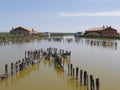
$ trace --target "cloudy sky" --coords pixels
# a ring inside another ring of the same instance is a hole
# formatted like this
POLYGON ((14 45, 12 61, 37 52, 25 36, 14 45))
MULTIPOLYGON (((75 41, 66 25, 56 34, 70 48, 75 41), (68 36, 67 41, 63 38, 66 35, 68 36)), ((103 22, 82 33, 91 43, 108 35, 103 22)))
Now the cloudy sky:
POLYGON ((96 27, 100 27, 104 25, 110 25, 114 28, 120 31, 120 0, 0 0, 0 32, 8 32, 12 27, 16 27, 20 26, 32 28, 36 29, 37 31, 48 32, 74 32, 83 31, 83 33, 86 29, 96 27))

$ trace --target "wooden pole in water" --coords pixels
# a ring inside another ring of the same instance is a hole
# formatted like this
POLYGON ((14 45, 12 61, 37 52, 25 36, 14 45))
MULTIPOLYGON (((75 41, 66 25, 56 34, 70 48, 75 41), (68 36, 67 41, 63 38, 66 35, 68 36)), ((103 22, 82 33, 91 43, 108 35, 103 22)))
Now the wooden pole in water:
POLYGON ((97 78, 96 81, 96 90, 99 90, 99 86, 100 86, 99 82, 99 78, 97 78))
POLYGON ((16 62, 15 65, 16 72, 18 72, 18 62, 16 62))
POLYGON ((82 86, 82 72, 84 71, 80 70, 80 83, 82 86))
POLYGON ((74 65, 70 64, 71 70, 70 68, 71 72, 71 77, 72 75, 72 70, 73 66, 74 65))
POLYGON ((93 86, 93 90, 95 90, 95 88, 94 79, 92 80, 93 86))
POLYGON ((73 78, 74 80, 74 75, 75 69, 73 67, 73 78))
POLYGON ((69 63, 68 65, 68 77, 69 75, 69 63))
POLYGON ((11 63, 11 74, 13 74, 13 65, 15 64, 11 63))
POLYGON ((69 77, 70 68, 70 64, 68 64, 68 75, 69 77))
POLYGON ((87 90, 89 90, 89 83, 88 74, 87 77, 87 90))
POLYGON ((80 68, 76 67, 76 81, 78 79, 78 75, 79 69, 80 68))
POLYGON ((84 71, 84 85, 88 84, 87 83, 87 71, 84 71))
POLYGON ((90 90, 93 90, 93 77, 94 76, 90 75, 90 90))
POLYGON ((8 64, 5 64, 5 74, 8 74, 8 64))

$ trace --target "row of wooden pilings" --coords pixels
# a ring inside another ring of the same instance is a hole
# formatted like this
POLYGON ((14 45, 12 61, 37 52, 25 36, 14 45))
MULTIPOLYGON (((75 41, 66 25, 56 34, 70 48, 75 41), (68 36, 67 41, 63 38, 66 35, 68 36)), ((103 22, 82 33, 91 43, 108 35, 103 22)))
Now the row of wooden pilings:
MULTIPOLYGON (((68 76, 72 76, 73 80, 77 80, 79 79, 81 87, 82 85, 87 86, 87 90, 99 90, 100 88, 100 82, 99 78, 96 78, 94 81, 93 75, 88 75, 88 72, 87 71, 83 71, 82 68, 80 71, 79 67, 74 68, 73 66, 74 65, 70 63, 69 65, 68 63, 68 76)), ((41 49, 42 50, 27 51, 25 51, 25 56, 24 60, 23 58, 21 62, 19 59, 19 61, 15 63, 11 63, 11 75, 27 68, 28 67, 38 62, 38 61, 36 62, 36 60, 40 59, 42 55, 43 57, 45 53, 45 57, 46 55, 46 53, 47 53, 48 57, 49 55, 51 52, 49 52, 53 49, 50 48, 48 49, 46 50, 50 53, 48 53, 46 52, 41 49)), ((0 78, 1 79, 3 79, 9 77, 8 70, 8 64, 5 64, 5 74, 1 75, 0 78)), ((68 52, 64 53, 61 49, 60 52, 60 53, 62 56, 67 55, 69 56, 69 53, 68 52), (62 54, 63 52, 64 54, 64 55, 62 54)), ((54 49, 54 52, 57 53, 57 49, 54 49)), ((64 64, 62 64, 63 66, 64 69, 64 64)), ((47 58, 48 60, 50 59, 48 58, 47 58)))
POLYGON ((74 64, 68 64, 68 76, 72 76, 73 80, 78 80, 79 78, 80 84, 81 85, 87 86, 87 90, 95 90, 100 90, 100 82, 99 78, 96 78, 96 81, 94 81, 93 75, 88 75, 87 71, 85 71, 81 70, 83 69, 79 70, 79 67, 74 68, 73 65, 74 64), (95 89, 95 85, 96 85, 96 89, 95 89), (75 71, 76 71, 76 72, 75 73, 75 71), (95 82, 96 82, 96 83, 95 84, 95 82))
POLYGON ((1 75, 0 76, 0 80, 1 80, 8 77, 13 74, 25 69, 34 64, 39 62, 38 58, 39 60, 41 56, 39 51, 35 50, 36 51, 30 51, 26 52, 25 50, 25 58, 23 59, 21 60, 23 61, 19 60, 17 62, 13 63, 11 63, 11 67, 10 68, 11 72, 8 72, 8 64, 5 64, 5 73, 1 75), (27 54, 29 55, 26 55, 27 54))
POLYGON ((70 59, 70 52, 66 51, 65 51, 61 49, 58 51, 57 48, 47 48, 47 51, 42 50, 44 49, 35 50, 31 50, 25 51, 25 58, 21 60, 23 61, 20 61, 20 60, 14 63, 11 63, 11 73, 8 72, 8 64, 5 64, 5 73, 1 75, 0 76, 0 80, 6 78, 15 73, 17 73, 17 72, 22 70, 38 62, 40 61, 38 59, 42 58, 40 57, 45 57, 46 59, 46 56, 48 60, 49 59, 51 58, 47 56, 52 55, 50 56, 54 55, 54 56, 58 54, 59 51, 59 55, 60 54, 64 57, 69 56, 70 59), (52 50, 54 53, 55 54, 52 54, 52 50))

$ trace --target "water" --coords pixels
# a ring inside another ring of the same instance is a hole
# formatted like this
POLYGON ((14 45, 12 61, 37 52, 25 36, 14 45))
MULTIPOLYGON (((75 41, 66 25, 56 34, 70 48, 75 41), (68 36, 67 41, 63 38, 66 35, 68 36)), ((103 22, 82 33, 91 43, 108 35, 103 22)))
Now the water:
MULTIPOLYGON (((119 79, 120 73, 119 69, 120 67, 120 59, 119 61, 120 55, 120 42, 119 40, 101 39, 90 39, 80 38, 68 37, 64 37, 64 39, 56 41, 56 40, 52 38, 52 40, 50 37, 49 41, 46 39, 41 40, 37 40, 27 43, 9 43, 4 45, 0 45, 0 74, 4 73, 4 65, 7 64, 14 63, 17 61, 22 59, 24 55, 24 51, 27 50, 39 49, 43 48, 45 49, 49 47, 68 50, 72 52, 71 61, 73 63, 74 67, 78 67, 77 66, 81 69, 88 71, 88 74, 94 76, 94 78, 100 78, 100 90, 119 90, 120 88, 120 77, 119 79), (70 41, 66 38, 71 38, 74 40, 70 41)), ((70 78, 72 77, 68 77, 67 73, 62 71, 57 68, 54 67, 53 63, 46 61, 41 61, 41 62, 35 65, 8 78, 0 82, 0 90, 34 90, 62 90, 86 90, 86 87, 80 87, 79 82, 80 81, 75 80, 75 81, 70 78)), ((67 67, 66 66, 66 71, 67 71, 67 67)))

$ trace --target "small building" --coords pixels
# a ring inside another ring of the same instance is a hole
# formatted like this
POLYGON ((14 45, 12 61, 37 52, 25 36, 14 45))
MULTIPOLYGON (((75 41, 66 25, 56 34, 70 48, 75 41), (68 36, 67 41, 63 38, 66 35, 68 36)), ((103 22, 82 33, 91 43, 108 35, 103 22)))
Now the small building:
POLYGON ((85 35, 89 34, 90 33, 94 33, 98 34, 103 37, 110 36, 111 37, 112 36, 116 36, 117 34, 117 30, 111 27, 112 26, 107 26, 105 27, 104 25, 103 27, 97 28, 91 28, 85 31, 85 35))
POLYGON ((82 32, 77 32, 73 35, 76 37, 80 37, 84 35, 82 32))
POLYGON ((19 34, 28 35, 32 35, 38 32, 34 31, 34 29, 23 27, 19 26, 21 27, 14 28, 13 27, 11 31, 10 29, 10 33, 13 34, 19 34))
POLYGON ((46 37, 47 36, 50 36, 50 32, 45 32, 46 37))

